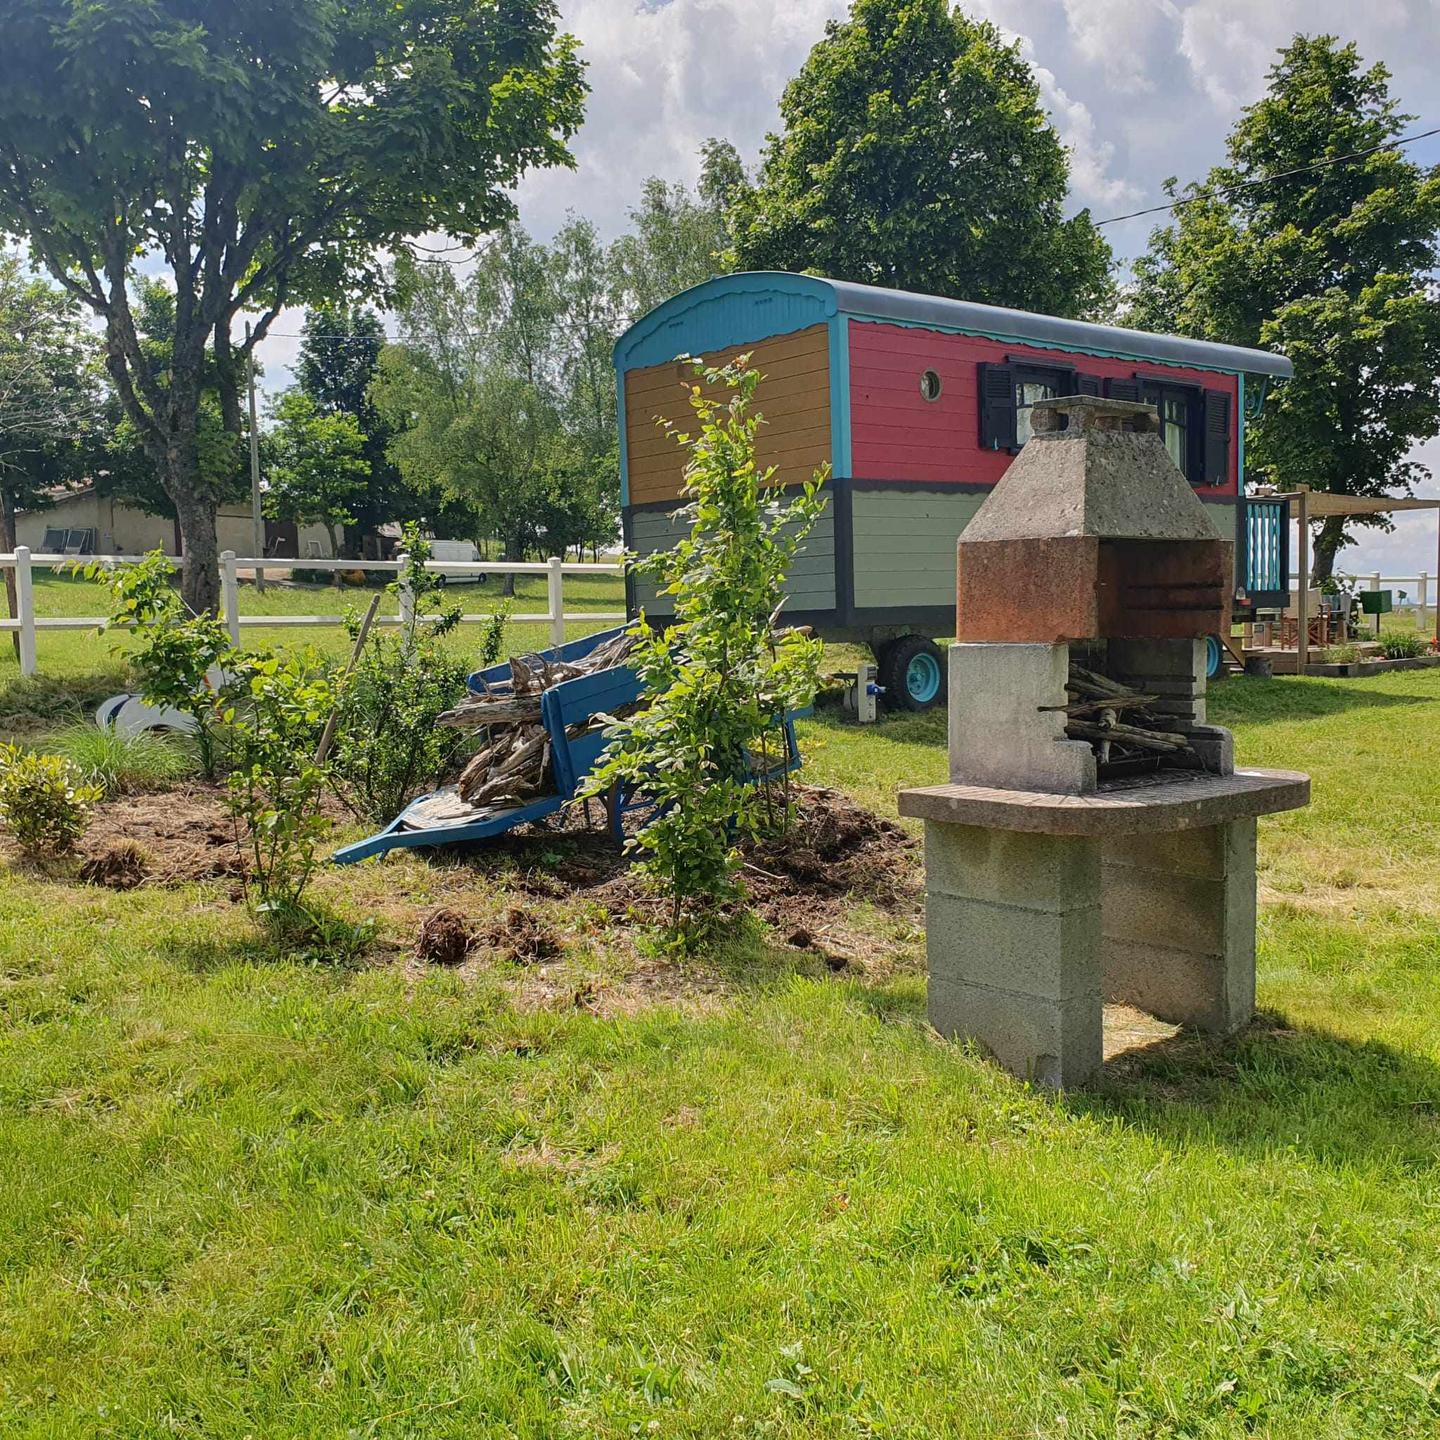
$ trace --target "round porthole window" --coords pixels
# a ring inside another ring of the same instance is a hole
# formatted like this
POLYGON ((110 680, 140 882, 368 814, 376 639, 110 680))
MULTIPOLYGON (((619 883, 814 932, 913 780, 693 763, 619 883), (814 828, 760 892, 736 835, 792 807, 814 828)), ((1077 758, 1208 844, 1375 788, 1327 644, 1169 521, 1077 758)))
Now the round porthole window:
POLYGON ((928 401, 935 401, 940 397, 942 389, 942 383, 938 372, 933 369, 926 369, 920 377, 920 390, 923 398, 928 401))

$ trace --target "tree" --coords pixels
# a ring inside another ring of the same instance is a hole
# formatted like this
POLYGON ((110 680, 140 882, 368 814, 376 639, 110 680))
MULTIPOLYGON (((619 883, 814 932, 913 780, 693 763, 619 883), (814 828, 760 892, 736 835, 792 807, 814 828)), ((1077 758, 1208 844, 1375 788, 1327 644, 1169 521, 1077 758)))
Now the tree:
POLYGON ((730 214, 737 269, 813 270, 828 276, 1064 315, 1085 315, 1108 296, 1109 250, 1085 211, 1065 219, 1068 167, 1065 151, 1040 106, 1037 83, 1017 44, 1005 45, 995 27, 950 10, 945 0, 854 0, 848 22, 832 22, 781 99, 783 133, 769 136, 755 189, 741 192, 730 214))
POLYGON ((640 203, 628 211, 633 231, 617 239, 613 248, 617 282, 627 320, 636 319, 675 294, 734 267, 727 255, 731 239, 726 220, 727 207, 746 190, 745 174, 737 153, 729 142, 711 139, 702 146, 702 173, 696 191, 652 176, 644 182, 640 203))
POLYGON ((385 350, 372 392, 380 414, 396 428, 389 450, 407 481, 468 504, 477 516, 481 532, 501 537, 506 560, 521 560, 540 547, 559 554, 569 545, 611 538, 617 477, 614 384, 608 353, 618 312, 610 287, 612 269, 590 226, 573 220, 550 248, 538 244, 517 225, 504 229, 462 280, 449 265, 402 262, 397 268, 401 340, 385 350))
MULTIPOLYGON (((85 443, 92 433, 98 400, 94 341, 82 324, 76 303, 61 291, 28 273, 18 256, 0 254, 0 552, 13 552, 16 545, 16 510, 44 503, 45 489, 78 476, 85 443)), ((14 569, 4 572, 10 616, 17 614, 14 569)))
POLYGON ((370 471, 364 456, 365 439, 354 417, 346 412, 323 412, 309 395, 294 388, 281 396, 274 408, 275 425, 271 435, 270 487, 264 498, 266 512, 276 520, 323 524, 330 535, 332 556, 341 555, 341 527, 355 523, 355 510, 365 494, 370 471))
POLYGON ((347 524, 345 553, 358 557, 363 550, 363 539, 384 524, 416 520, 425 508, 423 494, 407 486, 388 453, 392 428, 378 412, 369 393, 386 339, 384 328, 375 311, 333 303, 311 309, 306 315, 296 373, 299 388, 322 413, 352 417, 363 439, 361 454, 367 470, 364 494, 357 494, 349 507, 355 518, 347 524))
MULTIPOLYGON (((1246 434, 1246 474, 1292 490, 1297 483, 1352 496, 1408 495, 1428 471, 1410 457, 1414 443, 1440 431, 1440 308, 1433 276, 1440 259, 1440 166, 1426 170, 1407 159, 1395 142, 1410 121, 1391 100, 1384 66, 1364 67, 1355 47, 1323 35, 1295 37, 1270 69, 1267 96, 1245 110, 1229 136, 1227 162, 1178 194, 1176 221, 1153 234, 1149 251, 1138 263, 1127 316, 1135 324, 1232 343, 1278 349, 1293 359, 1297 375, 1268 398, 1264 412, 1246 434)), ((1327 580, 1352 525, 1385 521, 1327 519, 1315 543, 1313 580, 1327 580)))
POLYGON ((783 722, 787 711, 810 705, 818 685, 822 646, 805 630, 776 628, 789 566, 826 506, 823 468, 783 505, 769 491, 775 469, 760 472, 755 463, 755 437, 763 418, 752 407, 760 375, 743 356, 722 369, 694 362, 692 435, 670 426, 672 437, 688 447, 682 515, 691 530, 672 550, 658 550, 635 567, 674 601, 674 622, 662 632, 639 622, 632 661, 642 681, 647 704, 606 731, 610 743, 586 783, 585 795, 638 791, 654 804, 651 817, 627 843, 644 871, 669 894, 671 933, 683 943, 698 937, 718 903, 735 897, 740 841, 784 825, 789 809, 788 789, 779 795, 787 771, 783 722))
POLYGON ((54 278, 104 322, 106 368, 177 512, 185 547, 184 594, 194 609, 214 610, 217 599, 216 495, 200 471, 200 410, 207 351, 218 369, 224 426, 239 434, 238 380, 246 349, 230 340, 239 313, 258 311, 249 345, 263 337, 281 308, 379 285, 376 250, 437 229, 471 241, 513 214, 512 186, 532 167, 571 163, 564 143, 580 124, 584 85, 572 38, 557 34, 553 0, 401 0, 385 6, 354 0, 241 0, 200 7, 183 0, 0 0, 0 228, 23 235, 54 278), (163 261, 175 299, 174 345, 159 366, 141 344, 132 301, 131 268, 140 255, 163 261))

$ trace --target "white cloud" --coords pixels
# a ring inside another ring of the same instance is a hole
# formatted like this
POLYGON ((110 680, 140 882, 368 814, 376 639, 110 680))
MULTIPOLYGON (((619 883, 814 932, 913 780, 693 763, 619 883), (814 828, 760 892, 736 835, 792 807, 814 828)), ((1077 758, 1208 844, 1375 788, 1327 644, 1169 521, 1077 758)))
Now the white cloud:
MULTIPOLYGON (((1018 38, 1037 73, 1045 103, 1070 152, 1074 202, 1089 205, 1098 218, 1161 202, 1164 178, 1198 179, 1223 156, 1225 137, 1243 105, 1258 98, 1276 51, 1298 30, 1353 37, 1366 61, 1383 61, 1393 73, 1392 91, 1402 107, 1437 125, 1433 76, 1440 67, 1440 0, 1164 0, 960 0, 970 14, 992 20, 1008 38, 1018 38)), ((698 146, 710 135, 727 137, 751 163, 778 120, 779 96, 831 19, 844 18, 849 0, 561 0, 563 24, 581 40, 592 87, 585 126, 573 144, 578 169, 528 176, 517 192, 523 222, 543 239, 573 210, 591 217, 608 237, 620 233, 647 175, 689 182, 699 174, 698 146)), ((1424 515, 1400 519, 1393 535, 1368 535, 1345 559, 1346 566, 1404 574, 1435 568, 1433 528, 1424 515)), ((1106 236, 1123 259, 1142 251, 1157 215, 1106 228, 1106 236)), ((296 342, 276 340, 266 346, 267 389, 286 382, 296 342)), ((1411 150, 1419 161, 1440 162, 1440 141, 1428 141, 1411 150)), ((1440 471, 1440 444, 1420 452, 1440 471)), ((283 329, 298 331, 300 316, 285 315, 283 329)))

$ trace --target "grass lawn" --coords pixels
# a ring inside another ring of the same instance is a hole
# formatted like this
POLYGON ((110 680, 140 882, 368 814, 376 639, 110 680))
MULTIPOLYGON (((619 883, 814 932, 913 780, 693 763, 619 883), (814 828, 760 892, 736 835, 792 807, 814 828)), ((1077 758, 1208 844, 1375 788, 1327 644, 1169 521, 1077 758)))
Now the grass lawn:
MULTIPOLYGON (((408 859, 325 875, 318 897, 335 912, 379 925, 370 961, 348 966, 266 950, 222 882, 118 894, 10 871, 0 888, 0 1436, 404 1437, 559 1436, 1430 1437, 1440 1431, 1440 672, 1349 681, 1227 679, 1212 694, 1212 716, 1236 728, 1241 759, 1311 770, 1315 804, 1262 824, 1261 1021, 1231 1044, 1173 1043, 1113 1067, 1086 1092, 1039 1095, 925 1027, 920 934, 877 920, 881 962, 836 973, 757 932, 682 967, 610 945, 604 911, 465 866, 408 859), (568 948, 540 970, 483 954, 459 972, 424 969, 405 957, 418 911, 442 901, 488 916, 515 902, 544 908, 568 948), (635 968, 665 979, 648 998, 629 981, 635 968)), ((811 774, 891 814, 895 787, 944 775, 944 720, 933 715, 859 730, 827 716, 804 724, 811 774)), ((35 734, 45 689, 10 687, 0 670, 0 724, 35 734)), ((104 656, 91 638, 68 656, 76 689, 104 656)), ((80 637, 47 638, 58 662, 80 637)))

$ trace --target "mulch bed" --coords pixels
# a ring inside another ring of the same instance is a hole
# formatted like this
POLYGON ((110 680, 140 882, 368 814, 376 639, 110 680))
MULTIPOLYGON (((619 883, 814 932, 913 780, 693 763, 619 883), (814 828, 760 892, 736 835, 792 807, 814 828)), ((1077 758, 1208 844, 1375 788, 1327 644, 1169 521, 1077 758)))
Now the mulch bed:
POLYGON ((145 883, 166 885, 222 877, 239 878, 245 869, 236 840, 235 823, 225 807, 223 791, 214 786, 195 784, 170 790, 119 796, 98 806, 80 848, 82 863, 94 864, 96 881, 108 884, 105 874, 126 851, 139 853, 145 883))

